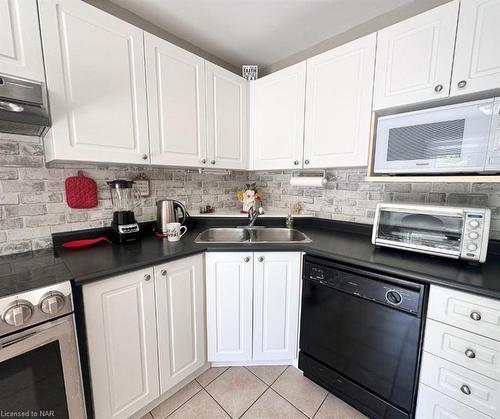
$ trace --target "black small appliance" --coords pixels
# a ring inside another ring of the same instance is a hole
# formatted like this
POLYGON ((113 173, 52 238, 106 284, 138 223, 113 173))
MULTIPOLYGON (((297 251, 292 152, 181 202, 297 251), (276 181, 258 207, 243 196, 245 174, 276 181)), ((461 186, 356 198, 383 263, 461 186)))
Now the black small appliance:
POLYGON ((140 230, 134 214, 134 210, 140 203, 139 199, 140 197, 139 192, 133 187, 134 181, 119 179, 108 182, 110 188, 113 207, 113 218, 111 226, 113 231, 113 240, 117 243, 121 244, 135 241, 140 239, 140 230))

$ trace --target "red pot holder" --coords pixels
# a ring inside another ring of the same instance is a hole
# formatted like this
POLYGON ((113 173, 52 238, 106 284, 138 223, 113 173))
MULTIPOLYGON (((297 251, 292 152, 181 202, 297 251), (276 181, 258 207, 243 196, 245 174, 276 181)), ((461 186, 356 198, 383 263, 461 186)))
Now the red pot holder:
POLYGON ((83 172, 79 171, 77 176, 68 177, 65 181, 65 185, 66 199, 67 203, 70 208, 92 208, 98 206, 97 186, 96 182, 92 179, 84 175, 83 172))

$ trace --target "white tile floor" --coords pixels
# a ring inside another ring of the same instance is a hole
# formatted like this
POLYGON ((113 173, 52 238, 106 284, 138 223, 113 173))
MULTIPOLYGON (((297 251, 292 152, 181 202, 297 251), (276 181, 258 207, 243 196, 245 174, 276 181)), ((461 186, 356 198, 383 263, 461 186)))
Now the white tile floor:
POLYGON ((366 417, 302 375, 300 371, 293 367, 279 366, 211 368, 198 377, 150 412, 142 419, 163 419, 167 418, 186 419, 238 418, 251 419, 305 419, 309 418, 322 419, 361 419, 366 417))

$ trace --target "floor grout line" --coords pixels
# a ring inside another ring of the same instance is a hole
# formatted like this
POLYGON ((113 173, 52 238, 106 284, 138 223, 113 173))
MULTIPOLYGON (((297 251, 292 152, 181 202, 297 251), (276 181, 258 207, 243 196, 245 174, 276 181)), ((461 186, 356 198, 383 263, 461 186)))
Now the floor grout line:
POLYGON ((328 391, 325 397, 321 403, 320 404, 316 411, 312 417, 312 419, 314 419, 325 402, 328 397, 329 393, 330 394, 328 391))
MULTIPOLYGON (((205 389, 198 383, 199 384, 201 388, 194 394, 190 397, 184 402, 180 405, 164 418, 165 419, 166 419, 183 406, 198 394, 203 390, 205 389)), ((168 398, 167 400, 174 396, 176 394, 188 385, 190 383, 188 383, 178 391, 168 398)), ((154 415, 150 412, 153 419, 155 419, 154 415)))
POLYGON ((284 400, 289 404, 296 410, 306 417, 308 418, 308 416, 302 411, 287 399, 277 392, 277 391, 270 387, 270 390, 274 392, 276 395, 284 400))
POLYGON ((204 389, 203 389, 214 401, 228 416, 229 418, 233 418, 224 408, 208 391, 204 389))
POLYGON ((273 386, 271 385, 275 385, 274 384, 290 367, 290 365, 288 365, 278 376, 270 385, 271 388, 273 386))
MULTIPOLYGON (((216 367, 219 368, 226 368, 223 372, 213 379, 206 384, 205 386, 200 383, 199 382, 197 379, 198 377, 194 379, 198 382, 203 389, 204 389, 209 385, 216 380, 221 376, 232 367, 216 367)), ((203 373, 199 375, 201 376, 203 373)), ((211 366, 209 369, 212 368, 211 366)), ((205 372, 208 371, 207 369, 205 372)))

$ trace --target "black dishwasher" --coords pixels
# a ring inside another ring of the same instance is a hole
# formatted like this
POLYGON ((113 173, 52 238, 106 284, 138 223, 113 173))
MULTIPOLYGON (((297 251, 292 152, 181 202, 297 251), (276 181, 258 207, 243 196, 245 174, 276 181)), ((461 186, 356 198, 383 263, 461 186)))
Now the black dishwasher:
POLYGON ((307 256, 304 258, 299 365, 305 376, 326 388, 371 418, 397 419, 413 417, 422 339, 422 311, 427 291, 426 286, 318 258, 307 256))

